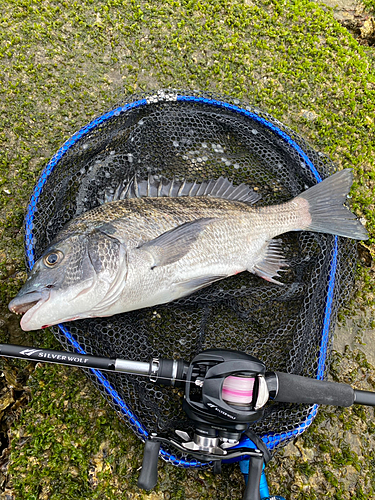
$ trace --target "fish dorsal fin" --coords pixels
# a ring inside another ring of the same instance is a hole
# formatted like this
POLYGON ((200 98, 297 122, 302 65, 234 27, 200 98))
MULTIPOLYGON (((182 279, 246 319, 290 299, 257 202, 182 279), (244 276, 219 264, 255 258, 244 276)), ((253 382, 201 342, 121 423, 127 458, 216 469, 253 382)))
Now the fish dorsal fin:
POLYGON ((130 198, 153 197, 169 197, 192 196, 207 196, 252 204, 256 203, 262 196, 244 183, 236 186, 226 178, 221 177, 216 180, 203 181, 202 183, 192 182, 184 180, 180 181, 175 179, 169 180, 163 177, 149 175, 145 181, 135 177, 129 181, 122 182, 113 193, 106 193, 105 198, 105 202, 113 201, 130 198))

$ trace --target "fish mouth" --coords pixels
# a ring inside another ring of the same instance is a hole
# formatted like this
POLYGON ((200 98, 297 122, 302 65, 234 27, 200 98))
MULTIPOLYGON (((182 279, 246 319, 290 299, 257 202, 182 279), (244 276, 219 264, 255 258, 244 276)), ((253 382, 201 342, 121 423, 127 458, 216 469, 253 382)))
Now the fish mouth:
POLYGON ((61 295, 54 285, 48 285, 38 290, 26 291, 22 292, 22 289, 16 297, 9 303, 8 307, 11 312, 22 316, 20 323, 22 330, 27 331, 42 329, 58 324, 82 319, 89 316, 84 313, 72 313, 69 316, 64 308, 60 306, 61 301, 69 308, 70 303, 77 299, 78 296, 91 288, 89 286, 72 297, 61 297, 61 295))
POLYGON ((8 307, 10 311, 16 314, 20 315, 24 315, 21 321, 21 325, 31 317, 37 309, 38 309, 49 299, 50 295, 50 290, 44 290, 40 291, 34 291, 30 292, 17 296, 9 303, 8 307))
POLYGON ((21 296, 17 296, 9 303, 8 307, 10 311, 16 314, 23 314, 33 307, 41 300, 44 298, 45 293, 37 291, 33 291, 22 295, 21 296))

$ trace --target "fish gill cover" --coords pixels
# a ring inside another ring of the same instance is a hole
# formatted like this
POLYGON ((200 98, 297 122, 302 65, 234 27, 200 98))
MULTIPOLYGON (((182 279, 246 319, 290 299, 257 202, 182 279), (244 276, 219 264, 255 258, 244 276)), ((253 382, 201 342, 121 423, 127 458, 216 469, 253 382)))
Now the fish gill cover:
MULTIPOLYGON (((34 190, 26 216, 26 256, 29 270, 54 237, 69 220, 109 199, 124 180, 147 179, 150 174, 155 177, 201 182, 225 176, 236 185, 246 183, 262 196, 257 206, 271 205, 289 200, 334 172, 334 165, 326 156, 313 150, 302 138, 266 113, 238 100, 203 92, 167 90, 132 95, 73 135, 60 149, 45 168, 34 190)), ((86 319, 54 327, 53 332, 65 349, 97 355, 146 361, 156 357, 192 359, 197 353, 209 348, 226 348, 243 351, 264 361, 269 369, 321 379, 325 378, 333 331, 338 308, 348 298, 353 280, 356 247, 351 240, 330 235, 307 232, 291 232, 280 237, 289 268, 282 275, 283 286, 268 282, 247 272, 216 283, 190 296, 162 305, 105 318, 86 319)), ((182 409, 182 393, 176 389, 156 387, 147 380, 124 374, 102 374, 95 370, 87 373, 119 414, 143 440, 151 432, 173 437, 175 429, 187 429, 189 425, 182 409)), ((267 408, 263 419, 252 427, 272 451, 306 429, 316 415, 317 406, 276 403, 267 408)), ((204 465, 165 448, 161 456, 177 465, 188 466, 204 465)))

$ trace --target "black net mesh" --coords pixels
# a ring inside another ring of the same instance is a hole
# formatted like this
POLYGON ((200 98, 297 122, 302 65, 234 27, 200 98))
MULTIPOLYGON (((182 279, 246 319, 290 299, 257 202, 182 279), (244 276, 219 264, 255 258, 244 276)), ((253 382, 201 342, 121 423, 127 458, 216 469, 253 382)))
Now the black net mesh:
MULTIPOLYGON (((245 182, 263 195, 258 205, 276 204, 288 200, 317 182, 317 174, 324 178, 333 172, 333 164, 323 155, 313 150, 302 138, 270 116, 242 102, 205 93, 168 91, 154 94, 133 95, 72 137, 50 162, 40 180, 31 203, 35 210, 33 220, 26 228, 29 261, 38 258, 48 244, 67 221, 106 200, 121 182, 134 176, 145 180, 149 174, 198 182, 223 176, 238 184, 245 182)), ((284 286, 270 283, 247 272, 216 283, 197 293, 169 304, 106 318, 90 319, 66 324, 67 330, 89 354, 148 361, 153 357, 183 358, 188 361, 205 348, 230 348, 252 354, 265 362, 268 368, 312 377, 324 377, 337 310, 347 297, 353 278, 355 247, 353 241, 328 235, 296 231, 281 236, 290 267, 283 275, 284 286)), ((118 412, 124 418, 124 402, 129 411, 130 426, 141 436, 142 430, 173 435, 174 430, 188 427, 182 408, 182 393, 175 389, 157 387, 143 378, 118 374, 105 375, 106 383, 90 371, 89 375, 118 412)), ((273 448, 293 437, 314 415, 314 408, 303 405, 272 404, 266 411, 265 417, 252 428, 273 448)), ((52 330, 65 349, 73 350, 65 332, 56 327, 52 330)))

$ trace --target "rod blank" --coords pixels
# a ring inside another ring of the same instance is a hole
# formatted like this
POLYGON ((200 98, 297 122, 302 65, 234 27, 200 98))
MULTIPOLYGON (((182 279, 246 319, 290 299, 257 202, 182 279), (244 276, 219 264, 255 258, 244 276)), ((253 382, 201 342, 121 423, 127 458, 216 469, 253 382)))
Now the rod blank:
POLYGON ((358 404, 370 406, 375 406, 375 394, 374 392, 358 390, 354 390, 354 404, 358 404))
POLYGON ((107 371, 113 371, 132 374, 149 375, 150 371, 150 363, 137 361, 125 360, 121 360, 94 356, 85 354, 73 353, 66 351, 60 351, 45 349, 38 349, 30 347, 7 344, 0 344, 0 356, 29 360, 30 361, 56 363, 71 366, 76 366, 82 368, 89 368, 107 371))

